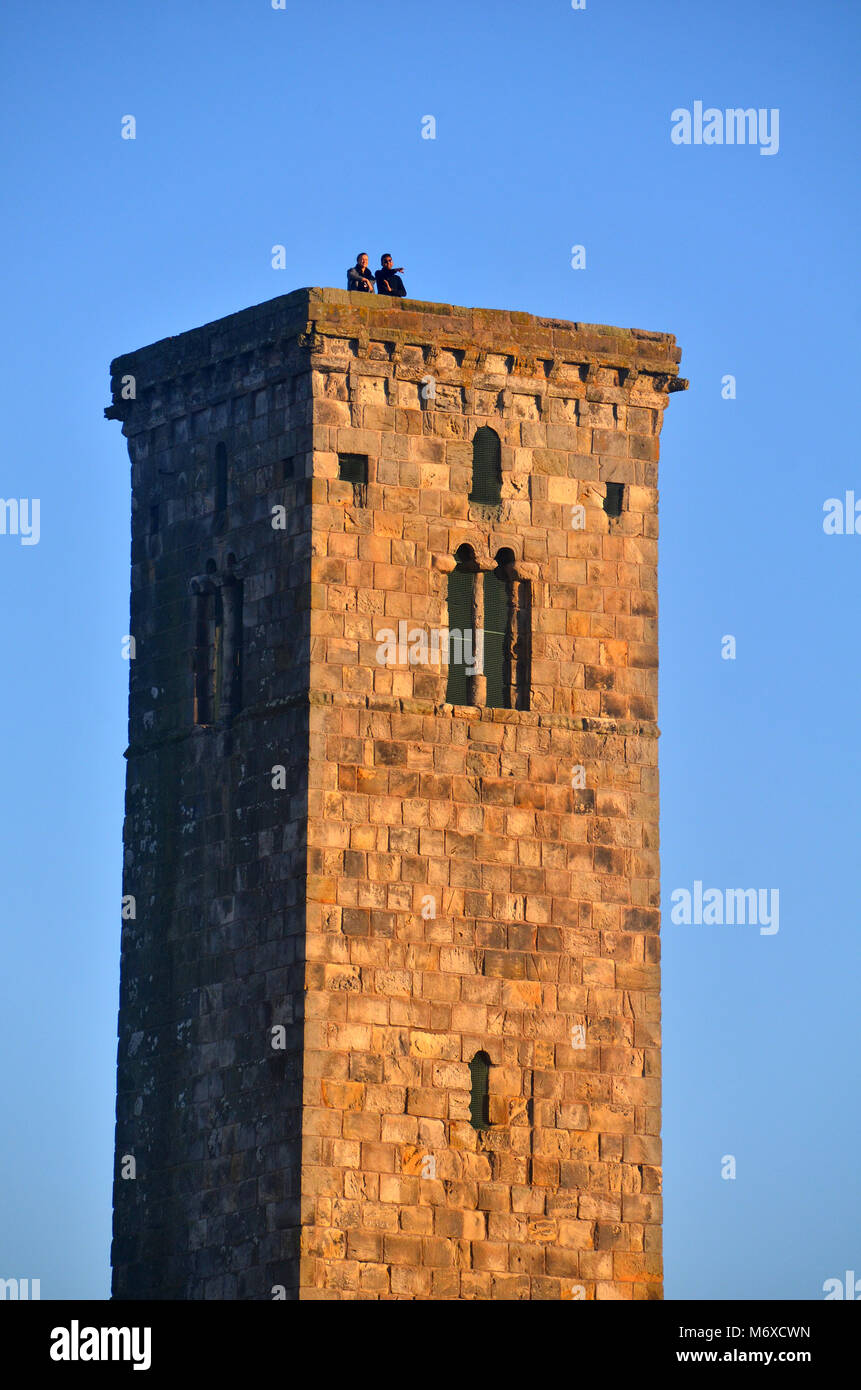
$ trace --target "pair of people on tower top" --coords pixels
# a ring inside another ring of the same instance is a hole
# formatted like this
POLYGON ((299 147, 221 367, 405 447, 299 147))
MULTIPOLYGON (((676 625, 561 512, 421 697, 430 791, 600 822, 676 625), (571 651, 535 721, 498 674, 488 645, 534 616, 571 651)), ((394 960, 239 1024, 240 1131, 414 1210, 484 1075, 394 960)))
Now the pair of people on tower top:
POLYGON ((405 267, 394 268, 392 254, 386 253, 382 256, 380 269, 373 273, 368 269, 368 254, 363 252, 358 255, 355 266, 350 268, 347 273, 347 288, 351 291, 374 293, 376 280, 376 290, 378 294, 394 297, 406 297, 406 292, 401 276, 405 267))

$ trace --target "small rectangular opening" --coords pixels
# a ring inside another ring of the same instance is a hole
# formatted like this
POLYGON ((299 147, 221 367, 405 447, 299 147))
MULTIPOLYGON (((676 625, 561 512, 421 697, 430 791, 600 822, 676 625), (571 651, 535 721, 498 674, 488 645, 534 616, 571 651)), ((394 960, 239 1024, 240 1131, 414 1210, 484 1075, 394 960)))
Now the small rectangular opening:
POLYGON ((611 518, 618 518, 622 510, 624 487, 623 483, 609 482, 606 485, 606 496, 603 504, 606 514, 611 518))
POLYGON ((367 502, 368 462, 368 456, 349 453, 338 454, 339 470, 339 480, 353 483, 354 505, 359 506, 365 506, 367 502))
POLYGON ((368 456, 349 453, 343 453, 338 455, 339 467, 339 480, 366 485, 368 481, 368 456))

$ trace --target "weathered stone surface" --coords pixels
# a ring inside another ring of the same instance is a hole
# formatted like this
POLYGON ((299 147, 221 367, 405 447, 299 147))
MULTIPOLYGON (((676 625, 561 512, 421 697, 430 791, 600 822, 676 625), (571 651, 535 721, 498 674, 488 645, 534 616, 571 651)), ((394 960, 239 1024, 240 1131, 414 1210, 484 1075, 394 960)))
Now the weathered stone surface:
POLYGON ((633 1298, 660 1297, 656 490, 657 436, 681 355, 671 336, 492 311, 309 290, 296 292, 116 360, 112 417, 122 419, 133 465, 131 676, 124 893, 135 896, 135 917, 123 923, 113 1264, 115 1295, 126 1298, 508 1299, 633 1298), (378 660, 380 628, 446 628, 448 578, 463 543, 487 570, 504 547, 530 596, 531 672, 528 709, 486 709, 478 683, 475 705, 447 705, 445 666, 378 660), (193 722, 200 693, 201 593, 219 592, 224 616, 211 661, 221 701, 206 724, 193 722), (485 424, 501 437, 502 503, 470 504, 472 437, 485 424), (489 1128, 472 1127, 469 1063, 478 1051, 490 1057, 489 1128), (339 480, 338 452, 368 455, 367 484, 339 480), (620 515, 604 510, 608 482, 625 484, 620 515), (239 635, 226 616, 241 591, 239 635), (135 1157, 136 1177, 122 1177, 124 1155, 135 1157))

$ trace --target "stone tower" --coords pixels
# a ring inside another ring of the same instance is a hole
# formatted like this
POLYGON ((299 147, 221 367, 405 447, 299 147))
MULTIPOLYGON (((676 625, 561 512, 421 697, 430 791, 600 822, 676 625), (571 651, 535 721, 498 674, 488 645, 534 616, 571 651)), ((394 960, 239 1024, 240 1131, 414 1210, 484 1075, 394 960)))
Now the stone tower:
POLYGON ((683 382, 672 335, 306 288, 116 359, 109 417, 122 420, 133 466, 130 697, 113 1251, 114 1297, 134 1299, 647 1299, 661 1296, 658 775, 657 770, 657 458, 663 407, 683 382))

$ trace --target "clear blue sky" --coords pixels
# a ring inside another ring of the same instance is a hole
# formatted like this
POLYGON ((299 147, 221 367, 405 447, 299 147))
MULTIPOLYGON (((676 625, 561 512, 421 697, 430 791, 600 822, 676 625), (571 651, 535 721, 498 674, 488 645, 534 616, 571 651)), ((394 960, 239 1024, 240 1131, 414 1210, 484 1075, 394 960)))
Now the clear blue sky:
POLYGON ((392 250, 413 297, 675 332, 692 389, 671 399, 662 441, 661 510, 662 815, 664 903, 678 886, 779 888, 781 929, 664 924, 666 1296, 821 1299, 823 1280, 861 1267, 858 1176, 859 686, 858 602, 861 536, 825 536, 822 502, 861 485, 857 443, 858 7, 839 0, 698 0, 589 0, 583 12, 563 0, 437 0, 433 5, 254 0, 6 3, 3 10, 5 176, 2 496, 41 499, 39 545, 0 535, 2 992, 0 996, 0 1277, 41 1277, 43 1297, 105 1297, 108 1287, 127 668, 119 649, 128 624, 130 468, 119 424, 103 422, 111 357, 304 285, 340 285, 354 252, 392 250), (694 105, 780 109, 778 154, 747 146, 672 144, 670 112, 694 105), (271 269, 271 247, 287 246, 287 270, 271 269), (121 117, 136 117, 137 140, 120 139, 121 117), (437 140, 420 139, 422 116, 436 117, 437 140), (737 637, 737 659, 721 660, 723 635, 737 637), (586 269, 571 269, 571 245, 586 246, 586 269), (725 1154, 736 1156, 737 1179, 720 1179, 725 1154), (724 375, 737 377, 737 399, 721 399, 724 375))

